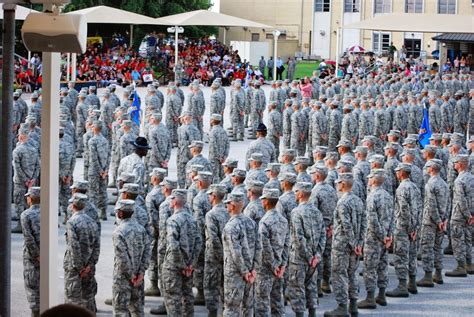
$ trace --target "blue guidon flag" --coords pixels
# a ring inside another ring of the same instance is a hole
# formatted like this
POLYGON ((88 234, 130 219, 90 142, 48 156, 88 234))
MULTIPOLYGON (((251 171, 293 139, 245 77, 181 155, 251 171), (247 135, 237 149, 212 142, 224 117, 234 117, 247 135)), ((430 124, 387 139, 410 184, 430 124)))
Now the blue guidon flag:
POLYGON ((432 133, 430 129, 428 111, 426 107, 424 107, 424 115, 422 123, 419 132, 419 142, 424 149, 426 147, 425 146, 429 144, 429 138, 431 137, 432 133))
POLYGON ((132 120, 139 126, 140 126, 140 107, 141 109, 140 101, 137 90, 134 91, 134 96, 133 101, 131 107, 130 115, 132 120))

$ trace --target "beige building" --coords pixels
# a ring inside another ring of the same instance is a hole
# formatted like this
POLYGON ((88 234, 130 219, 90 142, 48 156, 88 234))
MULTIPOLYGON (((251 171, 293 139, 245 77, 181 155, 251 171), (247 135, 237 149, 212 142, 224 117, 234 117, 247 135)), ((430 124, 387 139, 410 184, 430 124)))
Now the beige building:
MULTIPOLYGON (((239 0, 221 0, 220 7, 220 13, 232 15, 275 26, 282 31, 282 35, 279 39, 279 50, 282 56, 287 56, 294 52, 299 52, 303 55, 309 55, 332 59, 336 58, 337 41, 336 30, 342 26, 355 22, 371 18, 380 14, 395 13, 415 13, 419 14, 428 13, 472 15, 474 11, 474 0, 239 0)), ((377 53, 386 53, 391 42, 399 49, 404 45, 410 55, 417 57, 424 52, 429 57, 432 51, 438 49, 438 43, 431 38, 437 34, 431 33, 401 32, 378 32, 358 30, 341 29, 339 52, 341 54, 353 45, 359 45, 370 51, 377 53)), ((272 30, 239 28, 231 28, 226 31, 226 44, 233 40, 244 41, 273 41, 272 30)), ((221 30, 219 39, 223 40, 223 34, 221 30)))

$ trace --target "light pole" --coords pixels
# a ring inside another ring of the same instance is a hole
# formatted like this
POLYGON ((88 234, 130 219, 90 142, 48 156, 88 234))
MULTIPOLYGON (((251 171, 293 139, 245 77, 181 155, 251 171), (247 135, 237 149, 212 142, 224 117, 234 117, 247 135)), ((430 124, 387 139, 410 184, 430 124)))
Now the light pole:
POLYGON ((279 30, 275 29, 272 33, 274 38, 274 60, 273 75, 273 79, 276 80, 277 66, 277 53, 278 37, 279 37, 281 33, 279 30))
POLYGON ((177 71, 178 57, 179 49, 178 44, 179 34, 184 32, 184 28, 183 27, 176 26, 167 28, 168 33, 175 33, 175 65, 174 69, 175 77, 175 82, 177 79, 177 71))

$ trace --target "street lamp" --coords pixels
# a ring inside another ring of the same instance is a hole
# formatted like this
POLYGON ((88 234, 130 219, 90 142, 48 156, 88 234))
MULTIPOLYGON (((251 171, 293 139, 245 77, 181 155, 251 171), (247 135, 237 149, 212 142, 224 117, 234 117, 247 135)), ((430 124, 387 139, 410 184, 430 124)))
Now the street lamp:
POLYGON ((184 28, 183 27, 176 26, 167 28, 168 33, 174 33, 175 35, 175 65, 174 69, 175 77, 175 82, 177 79, 177 72, 178 54, 178 49, 179 51, 178 44, 178 40, 179 34, 184 32, 184 28))
POLYGON ((277 66, 277 48, 278 38, 281 34, 282 33, 278 30, 276 29, 272 31, 272 32, 274 39, 274 60, 273 75, 273 79, 276 80, 276 75, 277 69, 276 64, 277 66))

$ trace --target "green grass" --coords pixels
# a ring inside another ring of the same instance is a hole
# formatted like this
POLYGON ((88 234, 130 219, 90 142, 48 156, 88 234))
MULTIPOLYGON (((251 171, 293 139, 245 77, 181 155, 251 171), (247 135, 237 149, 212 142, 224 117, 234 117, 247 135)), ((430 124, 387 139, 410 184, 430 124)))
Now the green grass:
MULTIPOLYGON (((317 70, 319 66, 319 62, 302 61, 298 61, 297 63, 295 77, 294 75, 294 79, 298 79, 303 78, 306 76, 311 77, 314 70, 317 70)), ((287 65, 285 65, 285 70, 283 73, 283 79, 286 79, 287 73, 287 65)), ((265 76, 269 75, 268 74, 268 69, 266 69, 265 72, 265 76)))

